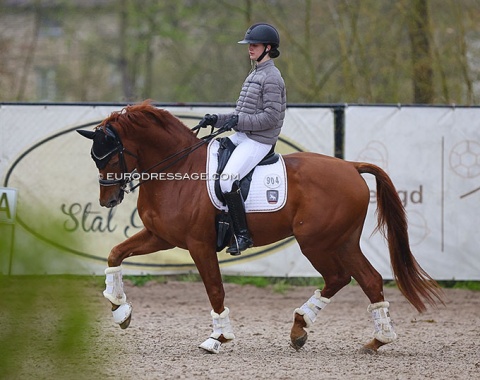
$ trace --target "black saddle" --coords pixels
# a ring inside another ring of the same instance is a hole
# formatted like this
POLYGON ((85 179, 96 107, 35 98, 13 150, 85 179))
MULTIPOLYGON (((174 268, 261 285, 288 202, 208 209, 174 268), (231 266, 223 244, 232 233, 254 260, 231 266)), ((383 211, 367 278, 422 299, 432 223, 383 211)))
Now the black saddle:
MULTIPOLYGON (((224 205, 226 204, 220 186, 219 178, 224 169, 236 146, 228 137, 217 138, 220 145, 218 151, 218 166, 217 168, 214 187, 216 195, 220 201, 222 201, 224 205)), ((254 168, 243 178, 239 181, 239 186, 243 199, 246 200, 248 195, 254 170, 254 168)), ((276 163, 279 159, 279 154, 274 152, 275 146, 274 144, 268 154, 261 160, 257 166, 268 165, 276 163)))

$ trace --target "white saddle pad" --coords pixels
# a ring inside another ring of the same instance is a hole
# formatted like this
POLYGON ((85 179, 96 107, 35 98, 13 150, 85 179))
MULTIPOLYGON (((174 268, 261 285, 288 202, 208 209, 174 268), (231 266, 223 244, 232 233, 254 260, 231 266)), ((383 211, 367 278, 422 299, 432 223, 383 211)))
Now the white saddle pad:
MULTIPOLYGON (((271 212, 280 210, 285 205, 287 197, 287 176, 285 164, 282 155, 275 164, 257 166, 254 171, 250 188, 245 204, 246 212, 271 212)), ((206 165, 207 177, 207 187, 209 196, 214 206, 220 210, 225 210, 228 208, 216 197, 214 186, 216 173, 218 165, 218 150, 220 143, 216 140, 212 140, 209 144, 207 150, 207 161, 206 165)))

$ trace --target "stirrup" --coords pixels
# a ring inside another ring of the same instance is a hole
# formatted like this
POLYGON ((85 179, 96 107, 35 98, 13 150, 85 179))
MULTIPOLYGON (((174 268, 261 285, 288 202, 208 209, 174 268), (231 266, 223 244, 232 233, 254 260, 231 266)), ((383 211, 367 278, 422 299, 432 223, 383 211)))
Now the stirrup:
POLYGON ((238 256, 242 253, 241 252, 253 246, 253 242, 249 237, 240 235, 237 237, 235 234, 233 244, 231 244, 227 250, 227 253, 229 253, 233 256, 238 256))

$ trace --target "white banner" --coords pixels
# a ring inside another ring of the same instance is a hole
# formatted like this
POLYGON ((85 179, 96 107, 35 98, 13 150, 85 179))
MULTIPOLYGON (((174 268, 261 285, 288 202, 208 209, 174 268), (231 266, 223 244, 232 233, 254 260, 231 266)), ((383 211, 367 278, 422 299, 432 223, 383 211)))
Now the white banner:
MULTIPOLYGON (((345 156, 347 160, 372 162, 380 166, 389 173, 406 208, 408 215, 410 240, 413 253, 424 269, 436 279, 480 280, 480 236, 479 232, 480 209, 480 108, 348 106, 346 110, 345 156)), ((371 202, 362 240, 362 249, 373 265, 385 276, 390 270, 387 248, 380 234, 369 237, 375 226, 375 182, 372 176, 364 175, 371 190, 371 202)))
MULTIPOLYGON (((12 245, 0 244, 0 273, 23 274, 49 273, 54 274, 103 274, 110 249, 141 229, 142 225, 136 210, 136 193, 128 194, 121 205, 113 209, 101 208, 98 202, 99 188, 96 168, 90 157, 91 141, 83 138, 74 131, 80 128, 90 130, 112 112, 120 110, 122 106, 58 105, 0 105, 0 176, 3 186, 16 189, 18 193, 17 221, 15 235, 4 229, 0 229, 2 241, 14 236, 12 245), (6 248, 13 246, 13 254, 6 248)), ((318 276, 292 239, 270 246, 252 249, 235 258, 223 252, 217 254, 224 274, 279 276, 318 276)), ((276 148, 279 153, 286 154, 297 151, 311 151, 332 155, 334 147, 333 111, 329 108, 306 108, 288 108, 282 134, 276 148)), ((179 249, 126 259, 124 263, 125 273, 130 274, 170 274, 196 271, 188 252, 179 249)), ((223 113, 231 110, 223 107, 169 107, 165 107, 190 127, 194 127, 205 113, 223 113)))
MULTIPOLYGON (((16 225, 0 224, 0 273, 25 274, 45 273, 58 274, 103 274, 110 249, 140 229, 142 225, 136 212, 136 194, 129 194, 121 205, 113 209, 100 208, 98 201, 99 190, 96 167, 90 157, 91 142, 79 136, 74 129, 91 129, 113 111, 121 110, 122 106, 65 105, 0 105, 0 185, 16 193, 16 225)), ((357 106, 347 106, 345 110, 345 159, 376 163, 389 173, 407 210, 412 251, 426 271, 438 280, 480 280, 480 239, 476 222, 479 218, 480 174, 480 108, 357 106)), ((271 246, 252 249, 235 258, 223 252, 218 254, 223 273, 227 275, 298 276, 319 276, 292 239, 271 246)), ((334 155, 334 116, 331 108, 289 107, 277 151, 284 154, 301 150, 334 155)), ((187 251, 175 249, 129 259, 123 263, 127 274, 172 274, 196 271, 187 251)), ((385 240, 378 234, 369 237, 375 226, 375 187, 373 177, 364 175, 371 189, 371 203, 362 239, 364 253, 385 279, 391 278, 390 262, 385 240)), ((231 109, 220 107, 177 107, 166 107, 191 128, 206 113, 223 113, 231 109)), ((12 199, 4 197, 0 207, 8 217, 12 199)))

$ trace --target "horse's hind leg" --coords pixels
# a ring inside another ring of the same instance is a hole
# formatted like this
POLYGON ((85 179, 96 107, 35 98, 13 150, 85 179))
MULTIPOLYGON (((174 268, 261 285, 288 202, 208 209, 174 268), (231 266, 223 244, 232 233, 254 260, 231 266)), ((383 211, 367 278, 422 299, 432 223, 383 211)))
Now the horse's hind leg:
POLYGON ((389 303, 385 301, 383 290, 383 280, 380 274, 374 268, 358 248, 354 255, 350 255, 345 261, 345 265, 351 272, 353 277, 358 283, 371 302, 367 309, 368 312, 371 313, 374 325, 373 339, 362 348, 360 352, 372 354, 377 352, 378 348, 386 344, 393 342, 397 337, 392 324, 389 313, 389 303))
POLYGON ((305 255, 310 261, 317 271, 322 274, 325 284, 322 290, 317 289, 312 297, 299 308, 295 309, 294 314, 294 320, 290 335, 291 343, 292 347, 298 350, 303 347, 307 340, 308 336, 306 329, 314 323, 320 311, 326 307, 330 303, 330 299, 341 289, 346 285, 350 283, 351 279, 350 275, 342 269, 334 255, 322 255, 318 253, 314 256, 309 254, 308 250, 302 249, 305 255))
POLYGON ((304 346, 308 337, 305 329, 311 326, 317 317, 318 313, 330 303, 330 299, 342 288, 349 283, 352 277, 356 280, 371 302, 367 309, 372 315, 375 330, 373 340, 364 346, 361 351, 367 353, 374 353, 382 346, 396 339, 396 335, 393 329, 388 310, 389 304, 384 299, 382 278, 365 257, 358 246, 353 249, 342 249, 326 254, 322 254, 317 250, 313 256, 312 251, 302 248, 305 255, 322 275, 326 285, 321 291, 317 290, 313 296, 300 308, 296 309, 294 313, 294 321, 290 336, 292 346, 297 350, 304 346))

